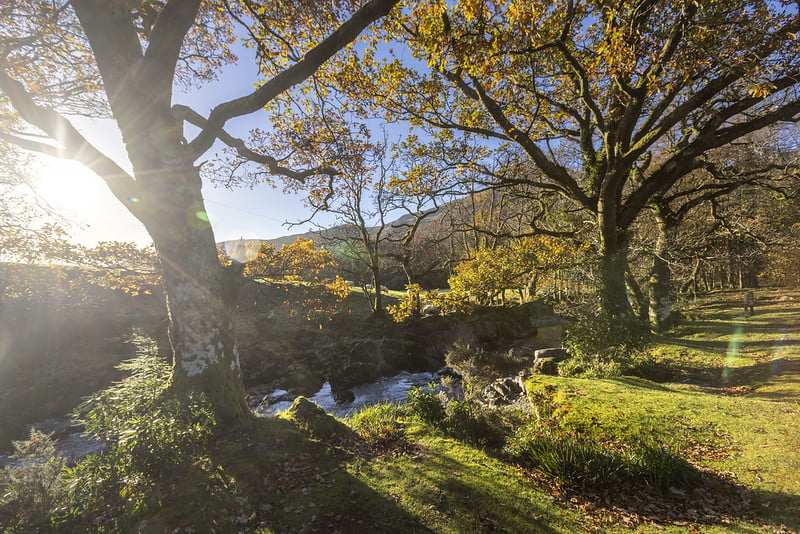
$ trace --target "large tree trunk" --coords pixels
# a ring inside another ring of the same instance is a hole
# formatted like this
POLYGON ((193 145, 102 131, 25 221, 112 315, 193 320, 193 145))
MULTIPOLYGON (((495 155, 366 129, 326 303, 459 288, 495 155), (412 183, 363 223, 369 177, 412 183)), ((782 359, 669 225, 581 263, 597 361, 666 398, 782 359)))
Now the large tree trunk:
POLYGON ((632 298, 636 315, 640 320, 645 321, 647 320, 647 304, 645 296, 640 286, 632 272, 631 272, 629 267, 625 274, 626 283, 628 291, 632 298))
POLYGON ((656 213, 657 231, 657 236, 648 285, 649 293, 649 302, 648 313, 651 326, 659 331, 671 326, 672 311, 671 306, 671 272, 669 264, 669 235, 670 229, 666 219, 661 213, 656 213))
POLYGON ((250 413, 246 404, 238 354, 234 318, 234 303, 226 302, 224 289, 223 270, 218 259, 214 235, 206 214, 201 196, 199 171, 190 165, 161 171, 160 182, 165 184, 156 194, 142 200, 142 219, 153 240, 162 264, 169 324, 169 335, 173 356, 173 374, 171 388, 175 393, 184 396, 191 392, 202 393, 210 403, 218 421, 227 427, 245 422, 250 413))
POLYGON ((599 254, 600 258, 598 287, 601 309, 603 313, 612 317, 631 318, 633 314, 628 297, 625 276, 628 267, 627 262, 627 238, 625 232, 617 227, 615 218, 613 213, 606 213, 604 207, 599 207, 598 219, 600 231, 600 241, 599 254))

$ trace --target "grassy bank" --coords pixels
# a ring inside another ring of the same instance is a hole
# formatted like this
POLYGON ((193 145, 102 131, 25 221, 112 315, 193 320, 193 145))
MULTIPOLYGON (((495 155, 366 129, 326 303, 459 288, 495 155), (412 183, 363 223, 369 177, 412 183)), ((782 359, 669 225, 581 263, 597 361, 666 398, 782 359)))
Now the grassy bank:
POLYGON ((426 423, 414 410, 389 407, 344 423, 319 415, 290 414, 286 419, 258 420, 234 434, 211 440, 181 472, 171 472, 142 491, 128 487, 129 493, 142 496, 137 508, 120 491, 91 518, 62 516, 61 530, 88 525, 97 530, 134 529, 144 532, 511 532, 691 532, 726 533, 795 532, 800 530, 800 427, 800 293, 759 291, 755 317, 743 318, 736 293, 716 293, 684 310, 686 321, 670 334, 658 337, 646 351, 652 362, 649 376, 661 377, 661 382, 634 377, 594 379, 536 376, 528 381, 531 408, 513 407, 505 417, 519 426, 516 437, 506 427, 504 437, 513 443, 523 430, 574 454, 571 443, 584 443, 624 463, 625 473, 585 485, 559 478, 512 447, 475 447, 475 421, 455 411, 444 424, 426 423), (659 449, 663 462, 688 460, 694 483, 685 487, 670 479, 660 487, 636 470, 640 452, 659 449))

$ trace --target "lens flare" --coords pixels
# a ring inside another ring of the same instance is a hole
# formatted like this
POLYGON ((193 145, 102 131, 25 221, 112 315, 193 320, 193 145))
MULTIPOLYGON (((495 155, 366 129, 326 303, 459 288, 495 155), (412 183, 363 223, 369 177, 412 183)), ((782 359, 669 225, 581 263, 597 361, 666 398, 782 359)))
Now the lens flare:
POLYGON ((770 371, 771 377, 781 373, 783 369, 785 361, 786 361, 784 357, 787 350, 788 338, 788 334, 786 329, 783 329, 777 342, 775 348, 775 350, 772 361, 770 363, 770 371))
POLYGON ((739 359, 739 350, 743 333, 743 329, 741 325, 737 325, 735 328, 727 349, 725 360, 722 371, 722 384, 729 384, 739 359))

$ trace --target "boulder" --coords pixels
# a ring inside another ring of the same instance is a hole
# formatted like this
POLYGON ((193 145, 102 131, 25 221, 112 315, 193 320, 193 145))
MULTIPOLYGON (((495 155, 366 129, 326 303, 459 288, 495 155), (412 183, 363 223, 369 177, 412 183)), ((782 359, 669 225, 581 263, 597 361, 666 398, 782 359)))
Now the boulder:
POLYGON ((550 375, 554 376, 558 375, 558 368, 557 361, 553 358, 537 358, 534 362, 531 370, 533 374, 537 374, 550 375))
POLYGON ((306 398, 301 396, 295 399, 291 407, 280 416, 293 421, 302 429, 308 432, 314 437, 320 439, 324 439, 336 437, 348 437, 351 433, 349 428, 334 417, 326 413, 323 408, 306 398))
POLYGON ((520 396, 525 394, 523 375, 521 374, 515 377, 507 377, 496 380, 487 386, 481 391, 480 398, 491 407, 510 404, 517 400, 520 396))
POLYGON ((560 348, 547 348, 543 349, 535 350, 534 355, 536 359, 551 359, 558 363, 568 358, 569 355, 566 349, 560 348))

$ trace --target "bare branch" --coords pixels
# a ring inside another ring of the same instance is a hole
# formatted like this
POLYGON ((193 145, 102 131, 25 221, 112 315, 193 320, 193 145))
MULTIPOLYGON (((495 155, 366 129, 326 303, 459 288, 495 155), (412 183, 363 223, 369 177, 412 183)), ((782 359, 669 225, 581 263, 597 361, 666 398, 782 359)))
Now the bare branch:
POLYGON ((368 25, 386 15, 400 0, 372 0, 363 6, 334 32, 305 54, 303 59, 275 76, 248 95, 218 105, 211 112, 205 126, 198 136, 189 143, 189 151, 193 158, 197 158, 210 148, 226 123, 232 118, 252 113, 262 108, 280 94, 305 80, 337 52, 355 39, 368 25))

